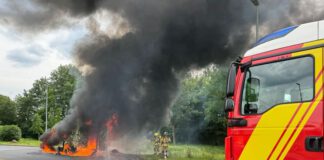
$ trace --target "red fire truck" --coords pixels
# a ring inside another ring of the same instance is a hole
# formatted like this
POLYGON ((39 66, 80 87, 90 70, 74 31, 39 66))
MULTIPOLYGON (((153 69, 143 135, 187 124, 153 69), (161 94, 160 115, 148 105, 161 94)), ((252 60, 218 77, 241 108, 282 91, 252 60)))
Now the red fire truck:
POLYGON ((267 160, 271 159, 302 160, 324 160, 323 143, 323 136, 324 132, 323 125, 324 118, 323 101, 323 59, 324 37, 324 20, 286 28, 268 35, 258 41, 253 48, 247 51, 243 58, 239 58, 231 64, 227 85, 225 111, 227 113, 228 123, 227 136, 225 140, 225 146, 226 160, 267 160))

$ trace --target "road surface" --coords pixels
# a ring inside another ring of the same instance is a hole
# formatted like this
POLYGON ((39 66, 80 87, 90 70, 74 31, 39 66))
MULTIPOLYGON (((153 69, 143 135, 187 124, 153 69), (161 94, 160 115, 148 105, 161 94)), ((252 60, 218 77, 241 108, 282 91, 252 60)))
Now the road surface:
POLYGON ((138 156, 134 155, 127 155, 119 153, 109 157, 96 157, 98 158, 92 157, 80 158, 74 157, 70 157, 55 155, 50 154, 42 153, 39 147, 34 147, 16 146, 12 146, 0 145, 0 160, 139 160, 143 159, 138 156))
POLYGON ((46 154, 42 153, 39 147, 33 147, 15 146, 10 146, 0 145, 0 160, 71 160, 69 159, 73 160, 69 157, 63 157, 54 155, 46 154))

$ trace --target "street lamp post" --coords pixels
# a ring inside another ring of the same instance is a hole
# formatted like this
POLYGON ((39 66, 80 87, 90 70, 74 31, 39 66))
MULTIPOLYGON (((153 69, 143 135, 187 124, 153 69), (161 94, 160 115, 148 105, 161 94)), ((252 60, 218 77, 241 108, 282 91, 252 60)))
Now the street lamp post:
POLYGON ((46 111, 45 122, 45 133, 48 129, 48 85, 46 82, 46 91, 45 92, 46 96, 46 100, 45 109, 46 107, 45 111, 46 109, 45 113, 46 111))
POLYGON ((251 1, 254 5, 256 8, 256 43, 258 41, 259 35, 259 4, 260 6, 259 0, 251 0, 251 1))
MULTIPOLYGON (((45 86, 45 133, 48 129, 48 84, 46 80, 46 78, 45 76, 45 81, 46 81, 45 86)), ((44 97, 43 89, 41 85, 39 85, 39 87, 42 93, 41 94, 42 98, 37 97, 37 100, 43 99, 44 98, 43 95, 44 97)), ((34 96, 38 96, 35 94, 34 92, 34 96)))

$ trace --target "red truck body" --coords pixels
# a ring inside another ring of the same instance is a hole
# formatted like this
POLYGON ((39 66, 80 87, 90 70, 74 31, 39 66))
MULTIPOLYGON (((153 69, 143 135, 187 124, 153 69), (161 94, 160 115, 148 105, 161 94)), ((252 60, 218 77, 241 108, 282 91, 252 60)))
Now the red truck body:
POLYGON ((244 56, 233 63, 230 70, 227 87, 227 98, 225 106, 225 110, 227 114, 228 122, 227 136, 225 140, 225 148, 226 160, 258 160, 273 159, 302 160, 324 160, 323 143, 323 136, 324 132, 323 125, 324 116, 323 107, 323 62, 324 32, 324 22, 320 21, 287 28, 276 32, 267 36, 262 39, 251 49, 244 56))

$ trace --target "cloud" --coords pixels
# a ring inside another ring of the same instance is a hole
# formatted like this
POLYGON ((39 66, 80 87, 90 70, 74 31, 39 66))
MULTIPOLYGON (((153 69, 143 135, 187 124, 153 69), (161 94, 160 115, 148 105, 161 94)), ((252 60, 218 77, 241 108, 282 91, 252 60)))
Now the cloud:
POLYGON ((9 52, 6 57, 9 60, 15 62, 15 66, 20 67, 29 67, 34 66, 39 64, 44 56, 44 52, 46 52, 42 47, 38 46, 31 46, 27 48, 25 48, 17 49, 9 51, 9 52))
POLYGON ((58 30, 51 35, 47 34, 48 47, 54 49, 63 54, 63 56, 70 57, 72 53, 74 44, 78 42, 87 32, 85 26, 81 25, 76 25, 69 29, 62 29, 58 30))
MULTIPOLYGON (((72 64, 72 57, 71 53, 74 45, 78 40, 87 34, 87 30, 82 21, 81 21, 69 28, 64 27, 46 31, 45 31, 40 34, 30 34, 16 30, 10 26, 5 25, 0 23, 0 94, 6 95, 12 98, 21 93, 25 89, 30 89, 35 80, 39 79, 42 77, 47 76, 60 65, 72 64)), ((2 8, 4 8, 2 0, 0 0, 0 13, 2 8)), ((0 22, 3 17, 0 16, 0 22)))
POLYGON ((57 11, 52 8, 47 8, 41 7, 37 4, 32 1, 26 0, 18 0, 4 1, 0 0, 0 13, 1 17, 0 23, 5 25, 10 26, 22 32, 28 31, 33 33, 33 34, 37 33, 41 30, 50 30, 53 28, 57 28, 71 25, 74 21, 63 15, 65 15, 63 11, 57 11))

